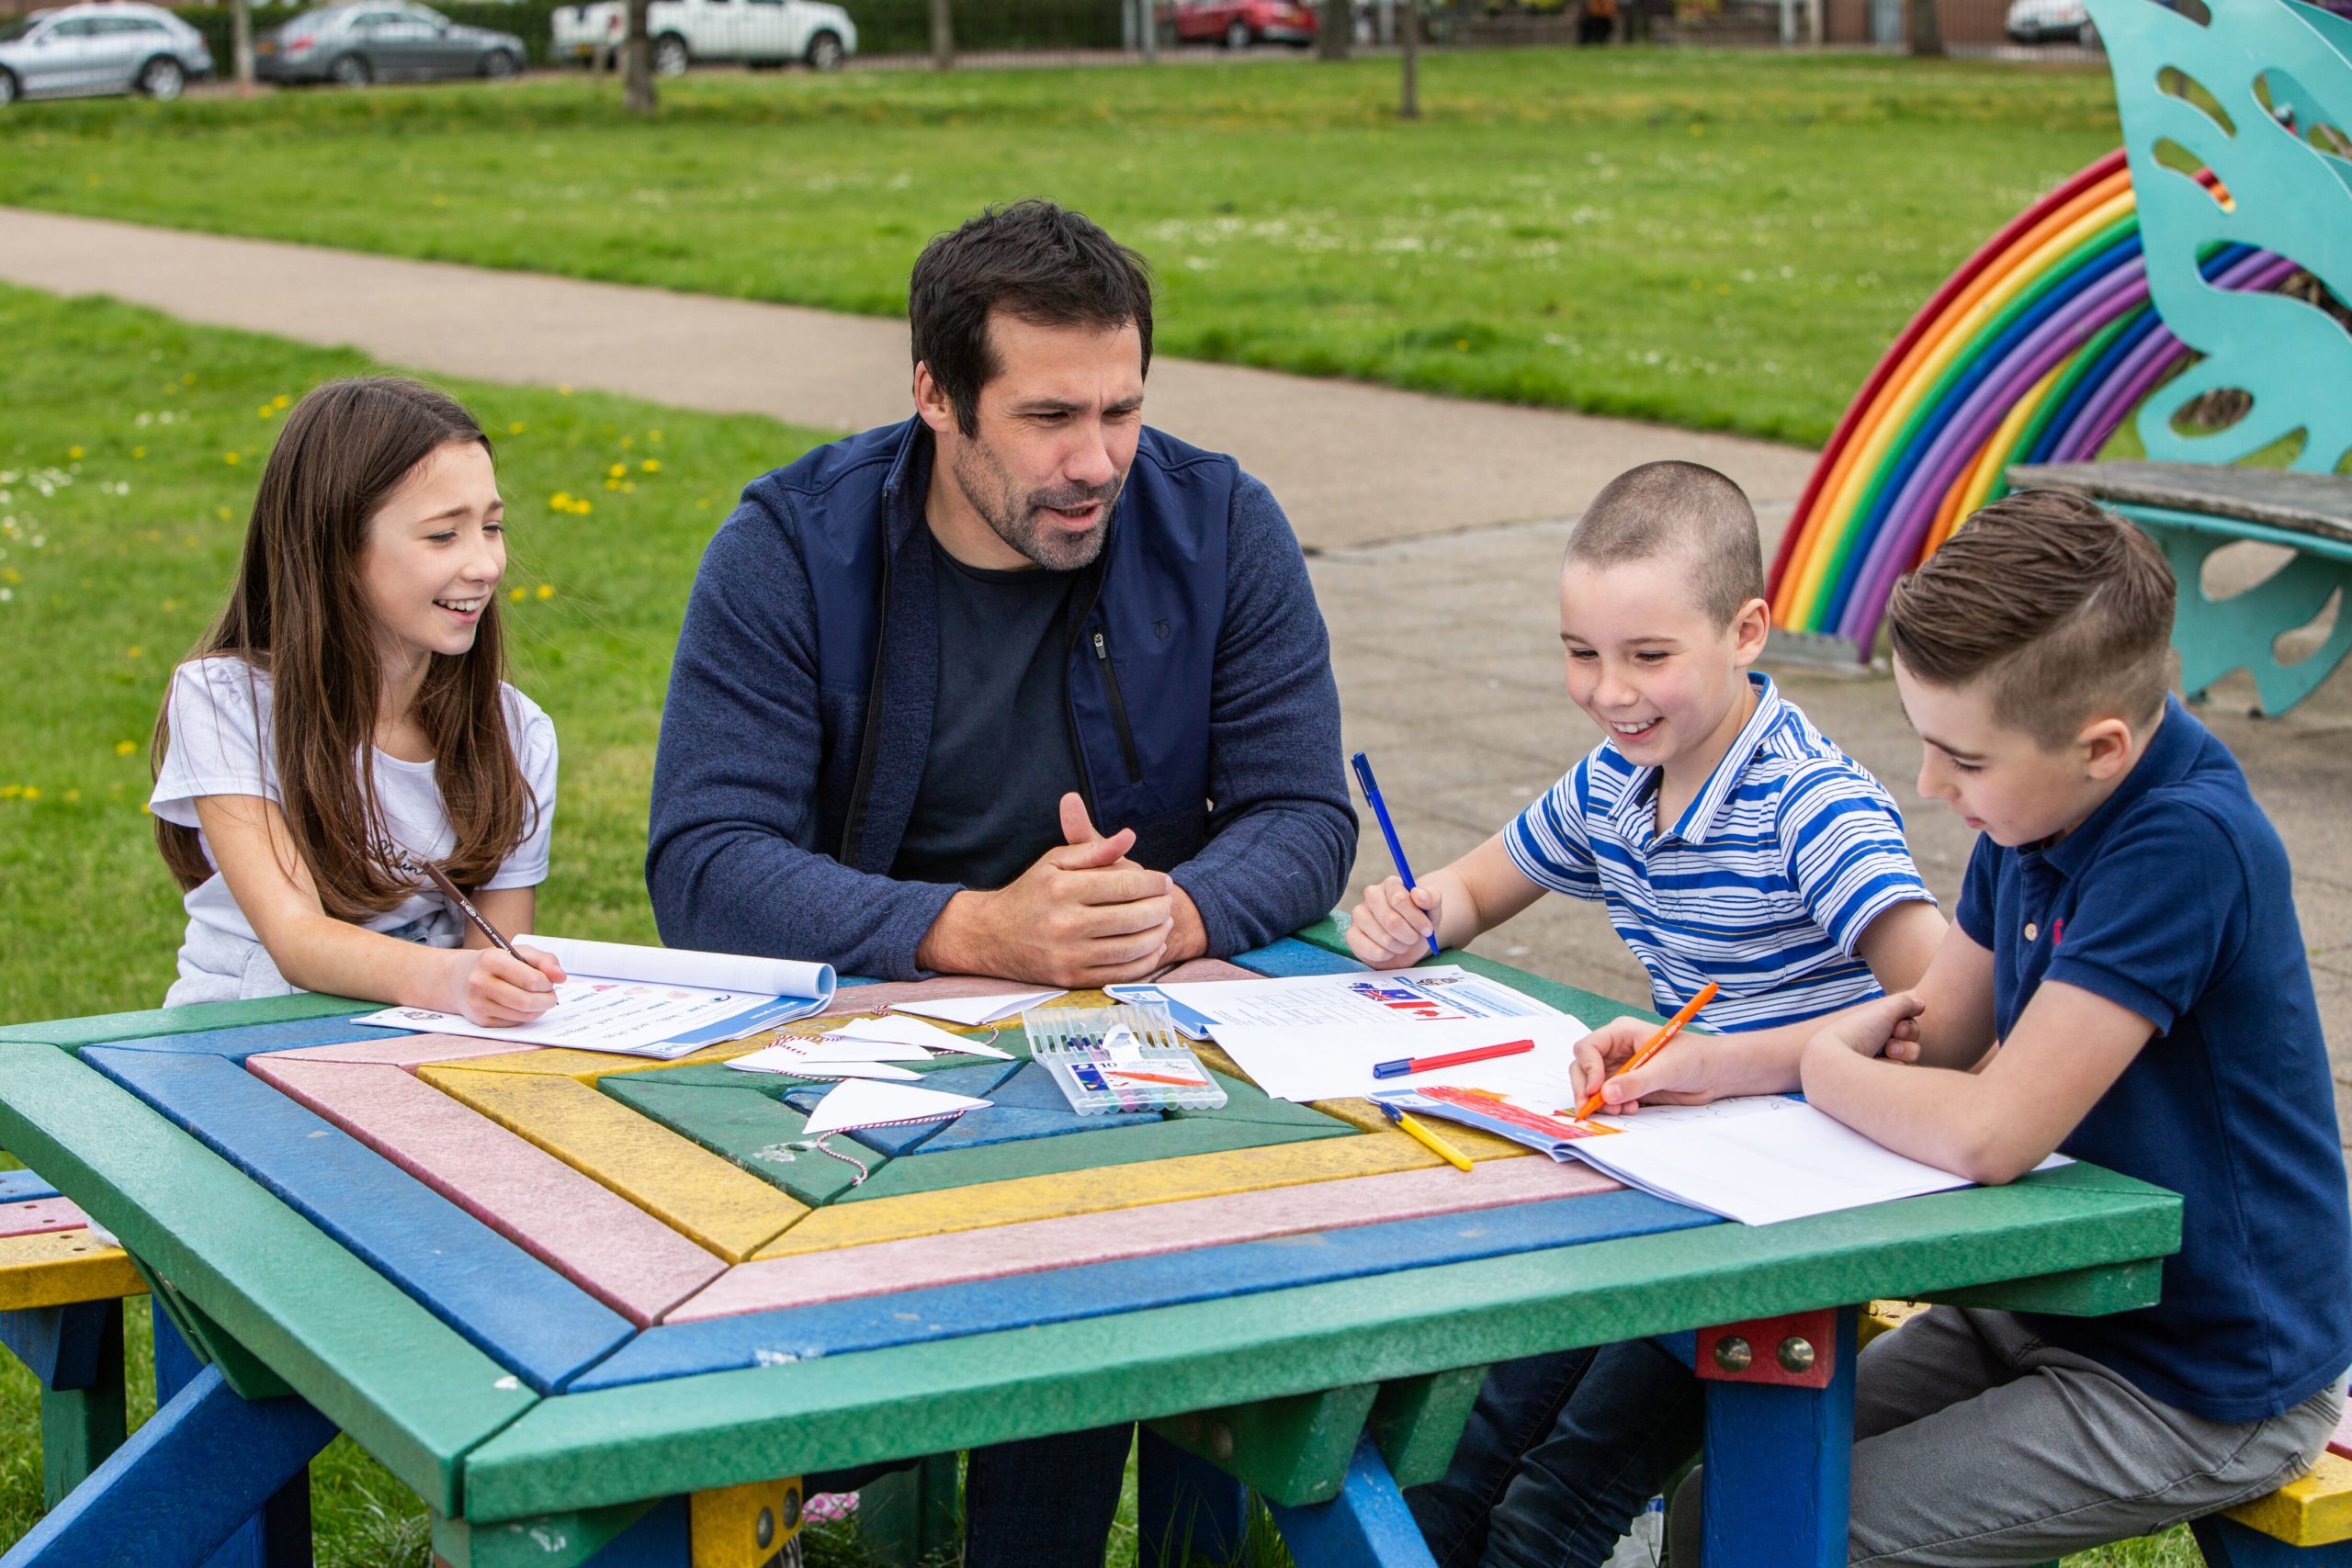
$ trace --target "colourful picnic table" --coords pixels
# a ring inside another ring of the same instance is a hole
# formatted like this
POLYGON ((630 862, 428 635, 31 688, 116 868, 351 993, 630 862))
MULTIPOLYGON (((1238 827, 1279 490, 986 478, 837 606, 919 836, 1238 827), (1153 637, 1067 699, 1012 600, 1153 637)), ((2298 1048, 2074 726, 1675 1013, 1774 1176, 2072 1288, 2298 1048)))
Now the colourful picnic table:
MULTIPOLYGON (((456 1568, 756 1564, 772 1558, 788 1477, 1129 1420, 1142 1421, 1145 1561, 1239 1542, 1247 1486, 1266 1498, 1300 1568, 1428 1563, 1397 1489, 1442 1472, 1488 1363, 1644 1334, 1672 1337, 1706 1379, 1709 1562, 1818 1568, 1843 1562, 1857 1304, 1893 1296, 2093 1314, 2148 1304, 2179 1232, 2175 1195, 2090 1166, 1766 1228, 1741 1227, 1468 1134, 1475 1169, 1456 1173, 1358 1102, 1290 1106, 1230 1076, 1226 1111, 1073 1129, 1037 1097, 1017 1029, 998 1038, 1015 1061, 944 1058, 933 1079, 995 1100, 941 1133, 862 1134, 869 1177, 795 1142, 809 1088, 724 1069, 753 1039, 670 1064, 393 1033, 348 1023, 357 1003, 305 997, 0 1029, 0 1141, 121 1240, 205 1366, 0 1563, 199 1565, 343 1430, 430 1506, 435 1552, 456 1568)), ((1243 959, 1251 974, 1348 967, 1329 923, 1243 959)), ((1463 953, 1446 954, 1596 1022, 1618 1004, 1463 953)), ((869 1011, 908 987, 844 988, 836 1011, 869 1011)))

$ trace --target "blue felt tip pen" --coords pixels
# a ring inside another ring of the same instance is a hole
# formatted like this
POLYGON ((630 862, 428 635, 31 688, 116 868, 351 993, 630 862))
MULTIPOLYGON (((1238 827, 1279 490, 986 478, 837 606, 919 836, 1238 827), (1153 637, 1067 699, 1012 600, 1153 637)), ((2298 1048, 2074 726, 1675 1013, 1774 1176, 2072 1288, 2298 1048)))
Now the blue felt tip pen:
MULTIPOLYGON (((1358 751, 1351 759, 1363 794, 1379 824, 1394 863, 1405 888, 1409 892, 1415 889, 1416 882, 1406 858, 1392 820, 1374 780, 1366 753, 1358 751)), ((1426 938, 1431 956, 1439 955, 1441 950, 1433 930, 1426 938)))

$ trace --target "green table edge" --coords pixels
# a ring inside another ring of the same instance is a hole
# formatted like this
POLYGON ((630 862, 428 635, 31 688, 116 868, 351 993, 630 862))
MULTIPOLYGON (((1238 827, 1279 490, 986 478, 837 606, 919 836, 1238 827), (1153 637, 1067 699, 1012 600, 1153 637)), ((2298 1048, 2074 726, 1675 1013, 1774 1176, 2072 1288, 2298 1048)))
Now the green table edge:
POLYGON ((649 1382, 546 1400, 465 1458, 467 1517, 486 1522, 971 1447, 1029 1436, 1396 1380, 1552 1350, 1860 1301, 2133 1266, 2178 1248, 2181 1200, 2157 1187, 2079 1164, 2000 1188, 1963 1190, 1761 1228, 1726 1224, 1577 1247, 1571 1279, 1557 1250, 1389 1274, 1374 1292, 1356 1280, 1125 1314, 1114 1337, 1097 1320, 1052 1325, 802 1362, 649 1382))
POLYGON ((537 1403, 514 1377, 265 1189, 134 1096, 67 1052, 19 1043, 0 1046, 0 1141, 120 1239, 127 1249, 343 1429, 431 1506, 458 1511, 462 1455, 537 1403), (325 1311, 298 1303, 333 1303, 325 1311))
POLYGON ((18 1043, 46 1044, 77 1050, 85 1046, 171 1034, 301 1020, 370 1010, 381 1004, 321 994, 296 992, 288 995, 247 1000, 196 1004, 70 1020, 15 1024, 0 1027, 0 1044, 18 1043))

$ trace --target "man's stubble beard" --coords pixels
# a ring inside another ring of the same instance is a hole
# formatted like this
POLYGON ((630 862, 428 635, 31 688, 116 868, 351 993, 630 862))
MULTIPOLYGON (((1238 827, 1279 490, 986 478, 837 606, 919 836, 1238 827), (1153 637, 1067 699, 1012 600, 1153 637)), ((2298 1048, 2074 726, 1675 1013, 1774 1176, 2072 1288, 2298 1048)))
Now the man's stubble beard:
POLYGON ((1060 571, 1075 570, 1090 565, 1101 552, 1125 476, 1099 487, 1075 487, 1023 493, 986 443, 974 436, 959 441, 950 461, 950 473, 966 501, 1001 540, 1041 569, 1060 571), (1102 502, 1102 519, 1083 535, 1071 535, 1039 517, 1039 508, 1080 506, 1091 502, 1102 502))

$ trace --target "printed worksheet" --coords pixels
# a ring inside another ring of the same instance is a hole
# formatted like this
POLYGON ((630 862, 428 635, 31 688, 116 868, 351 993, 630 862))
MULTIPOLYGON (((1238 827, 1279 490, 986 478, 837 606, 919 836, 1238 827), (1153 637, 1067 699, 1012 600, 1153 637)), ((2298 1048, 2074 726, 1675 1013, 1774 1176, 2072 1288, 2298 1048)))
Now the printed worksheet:
POLYGON ((1290 1027, 1441 1023, 1480 1020, 1564 1017, 1558 1010, 1504 984, 1449 964, 1384 973, 1367 971, 1259 980, 1112 986, 1105 989, 1120 1001, 1163 1003, 1182 1031, 1193 1037, 1223 1039, 1217 1025, 1290 1027))

